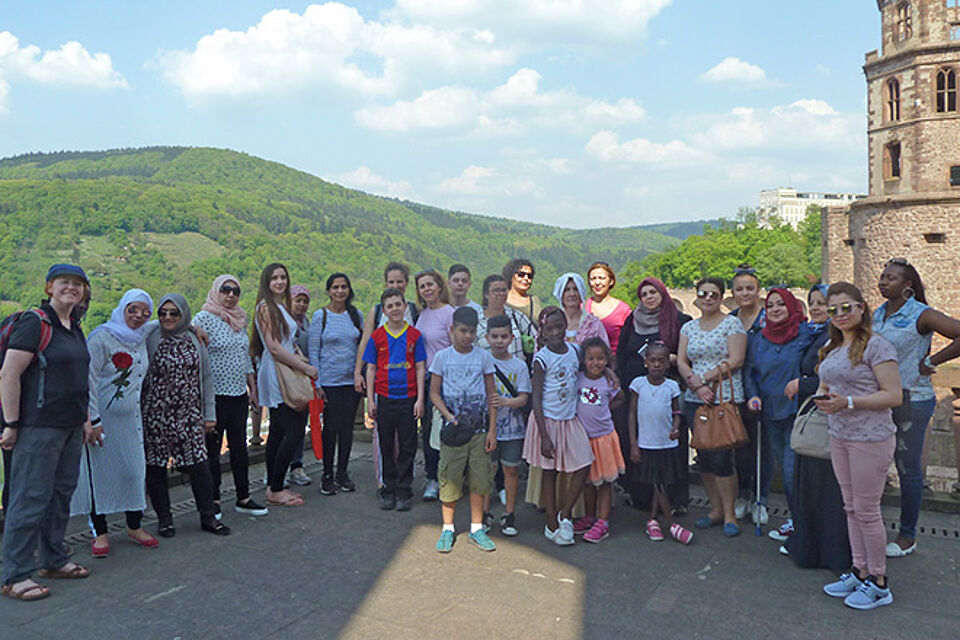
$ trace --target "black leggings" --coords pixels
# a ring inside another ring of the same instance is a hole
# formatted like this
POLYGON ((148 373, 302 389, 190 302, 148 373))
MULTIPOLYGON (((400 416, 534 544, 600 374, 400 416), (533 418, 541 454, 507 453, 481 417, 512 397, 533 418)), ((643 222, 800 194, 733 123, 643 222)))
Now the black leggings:
POLYGON ((221 450, 224 433, 226 433, 232 474, 235 482, 237 502, 244 502, 249 496, 249 462, 246 441, 246 426, 248 410, 248 395, 238 396, 216 395, 216 428, 206 436, 206 442, 210 472, 212 477, 214 500, 220 501, 221 469, 220 464, 221 450))
POLYGON ((335 449, 337 454, 336 477, 342 480, 347 474, 347 469, 353 441, 353 427, 360 396, 352 385, 323 387, 326 400, 323 416, 324 420, 322 433, 323 451, 323 477, 328 478, 334 477, 334 468, 333 464, 335 449))
MULTIPOLYGON (((180 471, 188 475, 195 500, 202 521, 209 521, 214 519, 216 513, 214 503, 212 482, 209 467, 206 461, 185 467, 181 467, 180 471)), ((172 520, 167 471, 165 467, 146 465, 146 478, 147 490, 161 526, 165 524, 171 524, 172 520)))
POLYGON ((281 404, 276 408, 270 408, 270 428, 266 446, 265 459, 270 490, 274 492, 280 492, 284 490, 284 483, 287 470, 294 456, 296 447, 302 446, 307 418, 307 412, 299 412, 295 411, 285 404, 281 404))
MULTIPOLYGON (((92 522, 97 536, 105 535, 109 532, 105 514, 90 513, 90 517, 92 522)), ((127 529, 135 530, 141 528, 141 523, 143 514, 139 511, 125 511, 126 523, 127 529)))

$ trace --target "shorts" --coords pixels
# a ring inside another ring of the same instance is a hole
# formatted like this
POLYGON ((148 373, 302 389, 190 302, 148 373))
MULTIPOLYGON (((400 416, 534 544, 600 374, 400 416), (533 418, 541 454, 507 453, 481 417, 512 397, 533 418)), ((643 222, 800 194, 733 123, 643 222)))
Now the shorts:
POLYGON ((456 502, 463 494, 463 480, 466 471, 471 493, 488 496, 492 482, 492 469, 489 455, 485 450, 486 432, 476 433, 468 443, 459 447, 452 447, 441 444, 438 469, 439 487, 439 498, 441 502, 456 502))
POLYGON ((498 461, 503 466, 517 468, 521 463, 524 439, 497 441, 497 447, 491 455, 491 461, 495 467, 498 461))

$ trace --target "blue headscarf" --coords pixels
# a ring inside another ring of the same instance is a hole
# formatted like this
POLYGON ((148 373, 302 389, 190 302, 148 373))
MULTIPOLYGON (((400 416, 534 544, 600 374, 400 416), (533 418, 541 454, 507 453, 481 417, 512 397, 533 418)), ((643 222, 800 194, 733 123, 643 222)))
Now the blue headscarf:
POLYGON ((581 301, 581 305, 586 299, 587 288, 584 279, 578 273, 568 272, 557 278, 553 291, 553 295, 562 307, 563 303, 562 298, 563 292, 569 280, 573 281, 580 295, 581 301))
POLYGON ((125 310, 130 304, 138 302, 145 303, 153 314, 153 301, 148 293, 140 289, 130 289, 124 293, 116 308, 112 311, 109 321, 99 326, 92 331, 88 339, 101 330, 105 330, 123 343, 135 346, 142 344, 148 331, 147 322, 138 329, 132 329, 126 323, 124 315, 125 310))

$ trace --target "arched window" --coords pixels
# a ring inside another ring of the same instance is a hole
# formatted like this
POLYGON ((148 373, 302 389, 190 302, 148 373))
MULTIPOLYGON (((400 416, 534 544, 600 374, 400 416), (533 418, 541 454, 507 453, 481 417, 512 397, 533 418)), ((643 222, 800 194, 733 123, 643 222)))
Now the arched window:
POLYGON ((887 102, 887 106, 886 113, 888 121, 900 121, 900 86, 897 78, 891 78, 886 82, 887 102))
POLYGON ((896 6, 897 17, 895 25, 894 41, 901 42, 912 36, 912 10, 909 2, 903 2, 896 6))
POLYGON ((957 72, 953 69, 942 69, 937 73, 936 80, 936 110, 938 113, 957 112, 957 72))

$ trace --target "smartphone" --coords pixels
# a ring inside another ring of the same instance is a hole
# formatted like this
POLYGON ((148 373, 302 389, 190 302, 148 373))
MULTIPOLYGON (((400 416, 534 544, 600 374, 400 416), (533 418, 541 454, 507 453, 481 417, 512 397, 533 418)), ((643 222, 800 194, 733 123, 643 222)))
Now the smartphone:
POLYGON ((820 394, 819 395, 815 395, 811 398, 815 401, 818 400, 826 400, 830 399, 831 396, 828 394, 820 394))

